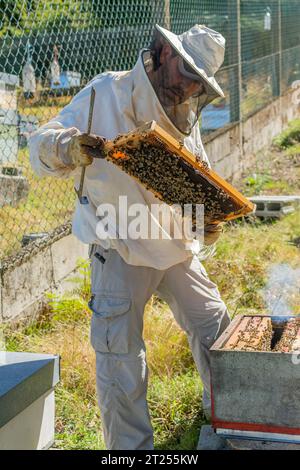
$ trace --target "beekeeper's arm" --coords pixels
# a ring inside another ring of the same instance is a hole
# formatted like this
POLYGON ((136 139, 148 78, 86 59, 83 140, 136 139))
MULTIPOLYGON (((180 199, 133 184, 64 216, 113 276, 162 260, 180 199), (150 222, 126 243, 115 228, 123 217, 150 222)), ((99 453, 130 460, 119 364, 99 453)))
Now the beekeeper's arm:
POLYGON ((89 105, 91 89, 91 84, 78 93, 71 102, 70 104, 65 107, 57 117, 41 127, 31 135, 29 142, 30 156, 31 165, 36 173, 40 176, 54 176, 64 178, 69 177, 74 169, 91 164, 95 151, 99 151, 104 142, 101 138, 93 136, 89 136, 84 132, 87 130, 89 105))

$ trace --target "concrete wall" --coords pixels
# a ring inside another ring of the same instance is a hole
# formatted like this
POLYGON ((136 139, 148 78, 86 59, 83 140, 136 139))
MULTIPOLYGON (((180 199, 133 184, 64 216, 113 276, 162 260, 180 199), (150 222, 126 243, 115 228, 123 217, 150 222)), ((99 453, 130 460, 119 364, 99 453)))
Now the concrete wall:
POLYGON ((5 109, 17 109, 17 94, 15 90, 7 90, 5 89, 5 85, 4 83, 0 81, 0 108, 5 109))
POLYGON ((12 176, 0 174, 0 208, 6 205, 11 205, 9 206, 15 207, 23 198, 27 197, 29 190, 29 184, 26 178, 20 175, 16 176, 12 176))
POLYGON ((273 138, 281 132, 287 125, 289 121, 300 117, 300 106, 299 99, 294 99, 298 92, 291 88, 287 93, 254 114, 242 123, 234 124, 213 133, 208 136, 203 138, 204 145, 209 158, 215 171, 228 180, 233 180, 239 177, 255 160, 257 152, 271 144, 273 138))
MULTIPOLYGON (((2 273, 0 293, 0 321, 12 321, 26 317, 34 318, 45 303, 45 292, 54 291, 59 288, 63 288, 63 284, 68 275, 74 271, 78 257, 87 257, 88 247, 76 240, 74 236, 68 235, 43 249, 22 264, 2 273)), ((233 181, 255 160, 257 152, 271 143, 273 138, 282 131, 290 120, 300 116, 300 108, 291 97, 296 90, 293 90, 253 115, 246 121, 241 124, 234 124, 211 135, 204 139, 205 148, 212 163, 213 168, 225 178, 233 181)))
POLYGON ((45 293, 64 289, 66 278, 76 269, 76 261, 81 257, 88 258, 88 246, 80 242, 72 235, 68 235, 56 241, 52 244, 42 249, 21 264, 6 270, 2 273, 0 291, 0 322, 14 321, 29 318, 35 318, 46 302, 45 293))

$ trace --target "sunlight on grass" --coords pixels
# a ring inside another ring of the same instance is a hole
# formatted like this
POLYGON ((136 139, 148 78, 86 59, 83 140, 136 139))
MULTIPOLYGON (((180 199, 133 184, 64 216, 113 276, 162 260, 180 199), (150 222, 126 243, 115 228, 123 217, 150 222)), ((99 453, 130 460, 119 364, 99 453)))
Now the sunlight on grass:
MULTIPOLYGON (((59 449, 104 449, 100 415, 97 403, 95 379, 95 355, 89 340, 91 311, 87 308, 90 295, 90 270, 88 260, 79 260, 77 273, 70 282, 70 291, 63 294, 49 294, 49 306, 41 314, 38 322, 23 325, 3 326, 7 349, 13 351, 25 351, 57 354, 61 355, 61 379, 56 389, 56 434, 55 447, 59 449)), ((157 449, 195 449, 201 425, 205 422, 201 404, 202 385, 194 363, 185 333, 178 327, 168 306, 157 298, 153 296, 146 307, 144 322, 144 336, 147 348, 147 359, 150 371, 148 399, 157 449)), ((238 314, 256 314, 267 313, 262 290, 266 284, 269 267, 275 264, 288 264, 292 269, 300 268, 300 250, 291 242, 300 237, 300 215, 299 210, 279 220, 270 222, 261 222, 254 218, 228 223, 217 245, 216 255, 204 263, 211 278, 218 286, 232 318, 238 314)), ((48 230, 57 226, 71 215, 74 198, 72 181, 46 179, 38 180, 30 169, 27 149, 19 153, 19 161, 30 184, 29 198, 16 208, 1 208, 0 215, 3 221, 1 249, 9 250, 18 245, 21 235, 26 231, 48 230), (15 233, 13 241, 8 236, 15 233)), ((284 172, 276 179, 267 166, 267 171, 260 174, 255 168, 255 177, 247 175, 243 183, 249 192, 269 191, 274 194, 278 191, 299 192, 299 180, 290 178, 290 173, 284 172)), ((290 299, 290 308, 295 314, 299 312, 300 293, 290 299)), ((270 165, 276 160, 280 163, 285 149, 270 159, 270 165)), ((290 171, 297 176, 297 167, 292 167, 290 171)), ((289 149, 293 148, 298 144, 293 144, 289 149)))
MULTIPOLYGON (((101 432, 101 422, 97 402, 95 379, 95 355, 89 341, 90 313, 87 304, 90 295, 89 270, 89 262, 81 260, 79 264, 79 271, 70 284, 70 292, 63 295, 49 295, 51 309, 42 315, 40 321, 24 328, 6 328, 7 346, 8 350, 12 350, 59 354, 61 358, 61 380, 56 390, 57 403, 56 414, 56 434, 55 447, 66 449, 103 449, 104 445, 101 432)), ((156 449, 195 449, 201 425, 205 423, 201 405, 202 386, 195 367, 185 334, 177 325, 167 305, 153 296, 146 308, 144 323, 144 335, 147 348, 147 358, 150 371, 148 399, 154 429, 156 449)), ((289 263, 292 268, 300 267, 299 249, 288 243, 292 238, 300 236, 299 213, 294 213, 280 221, 268 224, 256 222, 240 222, 229 225, 219 243, 216 256, 205 263, 210 276, 217 284, 232 316, 244 313, 267 313, 261 291, 266 282, 266 275, 268 267, 275 263, 289 263)), ((294 298, 291 307, 296 314, 300 298, 294 298)))

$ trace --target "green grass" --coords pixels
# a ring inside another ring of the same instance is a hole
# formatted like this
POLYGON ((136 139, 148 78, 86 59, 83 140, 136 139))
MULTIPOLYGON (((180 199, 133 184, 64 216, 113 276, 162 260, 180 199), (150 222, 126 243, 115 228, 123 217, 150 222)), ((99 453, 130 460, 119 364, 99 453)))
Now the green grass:
MULTIPOLYGON (((87 262, 81 261, 78 274, 70 285, 70 293, 62 296, 50 297, 50 311, 46 310, 38 322, 26 327, 12 328, 6 327, 7 349, 12 350, 51 353, 59 354, 61 358, 61 380, 56 389, 56 430, 55 447, 62 449, 104 449, 101 431, 101 422, 97 403, 95 383, 95 356, 89 342, 89 330, 90 314, 87 304, 90 295, 89 268, 87 262)), ((203 415, 201 402, 202 386, 191 355, 186 336, 177 326, 167 305, 153 296, 146 309, 144 330, 150 374, 148 398, 157 449, 195 449, 201 425, 206 422, 203 415)), ((266 283, 268 267, 276 263, 288 263, 293 268, 300 268, 299 249, 288 242, 300 234, 299 213, 294 213, 279 221, 271 223, 249 222, 239 222, 228 225, 218 245, 216 256, 205 263, 210 276, 217 284, 233 318, 237 314, 261 314, 265 308, 262 290, 266 283)), ((291 299, 290 306, 294 313, 299 313, 300 292, 291 299)))
POLYGON ((257 154, 255 164, 251 170, 244 174, 240 189, 245 195, 250 196, 262 194, 287 195, 296 194, 300 195, 300 119, 290 122, 287 129, 280 134, 273 142, 273 146, 269 149, 264 149, 257 154))
POLYGON ((287 181, 278 180, 274 179, 270 175, 266 174, 255 174, 244 179, 245 189, 244 193, 248 196, 252 196, 264 193, 285 194, 292 194, 294 190, 294 186, 287 181))
POLYGON ((281 149, 286 149, 298 143, 300 143, 300 119, 296 119, 289 124, 287 129, 274 139, 274 144, 281 149))
MULTIPOLYGON (((224 235, 219 242, 216 257, 209 260, 206 264, 211 277, 218 285, 224 299, 232 315, 247 313, 260 313, 265 306, 261 291, 266 282, 268 267, 276 263, 287 263, 293 268, 300 267, 300 254, 298 249, 290 244, 290 241, 300 235, 300 221, 299 210, 281 220, 267 223, 261 222, 255 220, 251 223, 235 223, 228 226, 224 235)), ((300 294, 291 302, 291 308, 296 314, 300 299, 300 294)))
POLYGON ((18 109, 21 114, 27 116, 34 116, 39 120, 39 125, 43 125, 53 118, 58 115, 61 110, 71 101, 71 96, 62 96, 60 97, 52 96, 29 100, 25 100, 21 93, 18 97, 18 109))
MULTIPOLYGON (((101 431, 101 422, 97 402, 95 382, 95 356, 89 341, 90 312, 87 305, 90 294, 89 265, 81 259, 77 275, 70 284, 70 292, 59 296, 49 295, 49 308, 42 313, 38 322, 13 328, 7 325, 4 329, 7 350, 53 353, 61 355, 61 380, 56 389, 56 430, 55 447, 61 449, 104 449, 101 431)), ((205 423, 201 401, 202 386, 191 355, 186 336, 175 322, 167 305, 153 296, 145 310, 144 335, 147 348, 147 357, 150 373, 148 398, 157 449, 195 449, 201 425, 205 423)), ((300 237, 300 215, 298 211, 278 221, 264 223, 254 219, 236 221, 227 225, 224 233, 218 242, 216 255, 205 263, 209 275, 218 286, 232 318, 238 314, 259 314, 266 312, 263 291, 267 280, 269 267, 275 264, 286 263, 295 269, 300 267, 300 253, 298 248, 290 243, 293 239, 300 237)), ((273 192, 290 184, 290 191, 297 191, 300 181, 291 179, 289 171, 283 166, 276 167, 277 180, 271 171, 274 165, 275 159, 272 153, 269 163, 265 158, 264 162, 270 170, 267 177, 251 184, 257 190, 263 191, 269 184, 269 191, 273 192)), ((293 313, 299 313, 300 291, 290 298, 290 308, 293 313)), ((33 197, 31 209, 37 208, 42 212, 39 202, 33 197)), ((274 155, 280 163, 282 154, 274 155)), ((290 167, 291 174, 295 174, 295 168, 290 167)))
POLYGON ((286 150, 285 155, 290 156, 300 156, 300 143, 291 146, 286 150))
POLYGON ((171 378, 167 377, 161 379, 155 376, 152 379, 150 387, 148 399, 154 432, 155 438, 155 448, 159 449, 178 450, 192 450, 196 448, 199 436, 199 430, 202 424, 206 423, 202 410, 201 405, 202 385, 197 372, 191 369, 190 371, 182 374, 175 375, 171 378))

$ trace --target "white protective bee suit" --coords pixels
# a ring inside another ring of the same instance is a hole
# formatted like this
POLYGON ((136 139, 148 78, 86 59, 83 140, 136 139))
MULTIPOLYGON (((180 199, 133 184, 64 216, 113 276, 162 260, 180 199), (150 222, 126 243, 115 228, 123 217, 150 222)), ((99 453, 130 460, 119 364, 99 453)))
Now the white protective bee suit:
MULTIPOLYGON (((93 313, 91 323, 91 342, 96 354, 97 391, 106 446, 110 449, 153 449, 153 435, 146 398, 148 375, 145 346, 142 333, 144 308, 154 291, 168 303, 177 322, 187 334, 194 359, 204 385, 203 405, 208 408, 210 400, 209 348, 229 323, 229 316, 216 285, 209 279, 203 266, 195 254, 199 249, 198 242, 188 243, 182 240, 111 240, 109 244, 96 237, 96 209, 101 202, 117 204, 119 195, 128 195, 128 205, 139 202, 148 205, 159 201, 152 194, 110 162, 95 159, 86 170, 84 193, 89 199, 89 205, 80 205, 78 201, 73 219, 73 232, 80 240, 91 245, 90 251, 92 271, 92 298, 89 305, 93 313)), ((75 174, 75 185, 79 184, 80 170, 73 171, 68 161, 67 148, 71 136, 87 130, 89 103, 91 86, 95 87, 96 95, 91 133, 110 139, 115 138, 117 134, 128 132, 148 121, 154 120, 177 139, 184 139, 184 145, 192 152, 202 156, 203 160, 209 163, 200 138, 199 126, 195 125, 189 137, 181 134, 168 118, 156 96, 146 73, 140 56, 132 71, 103 73, 92 80, 58 116, 33 134, 30 141, 30 156, 33 169, 41 176, 68 177, 75 174)))

